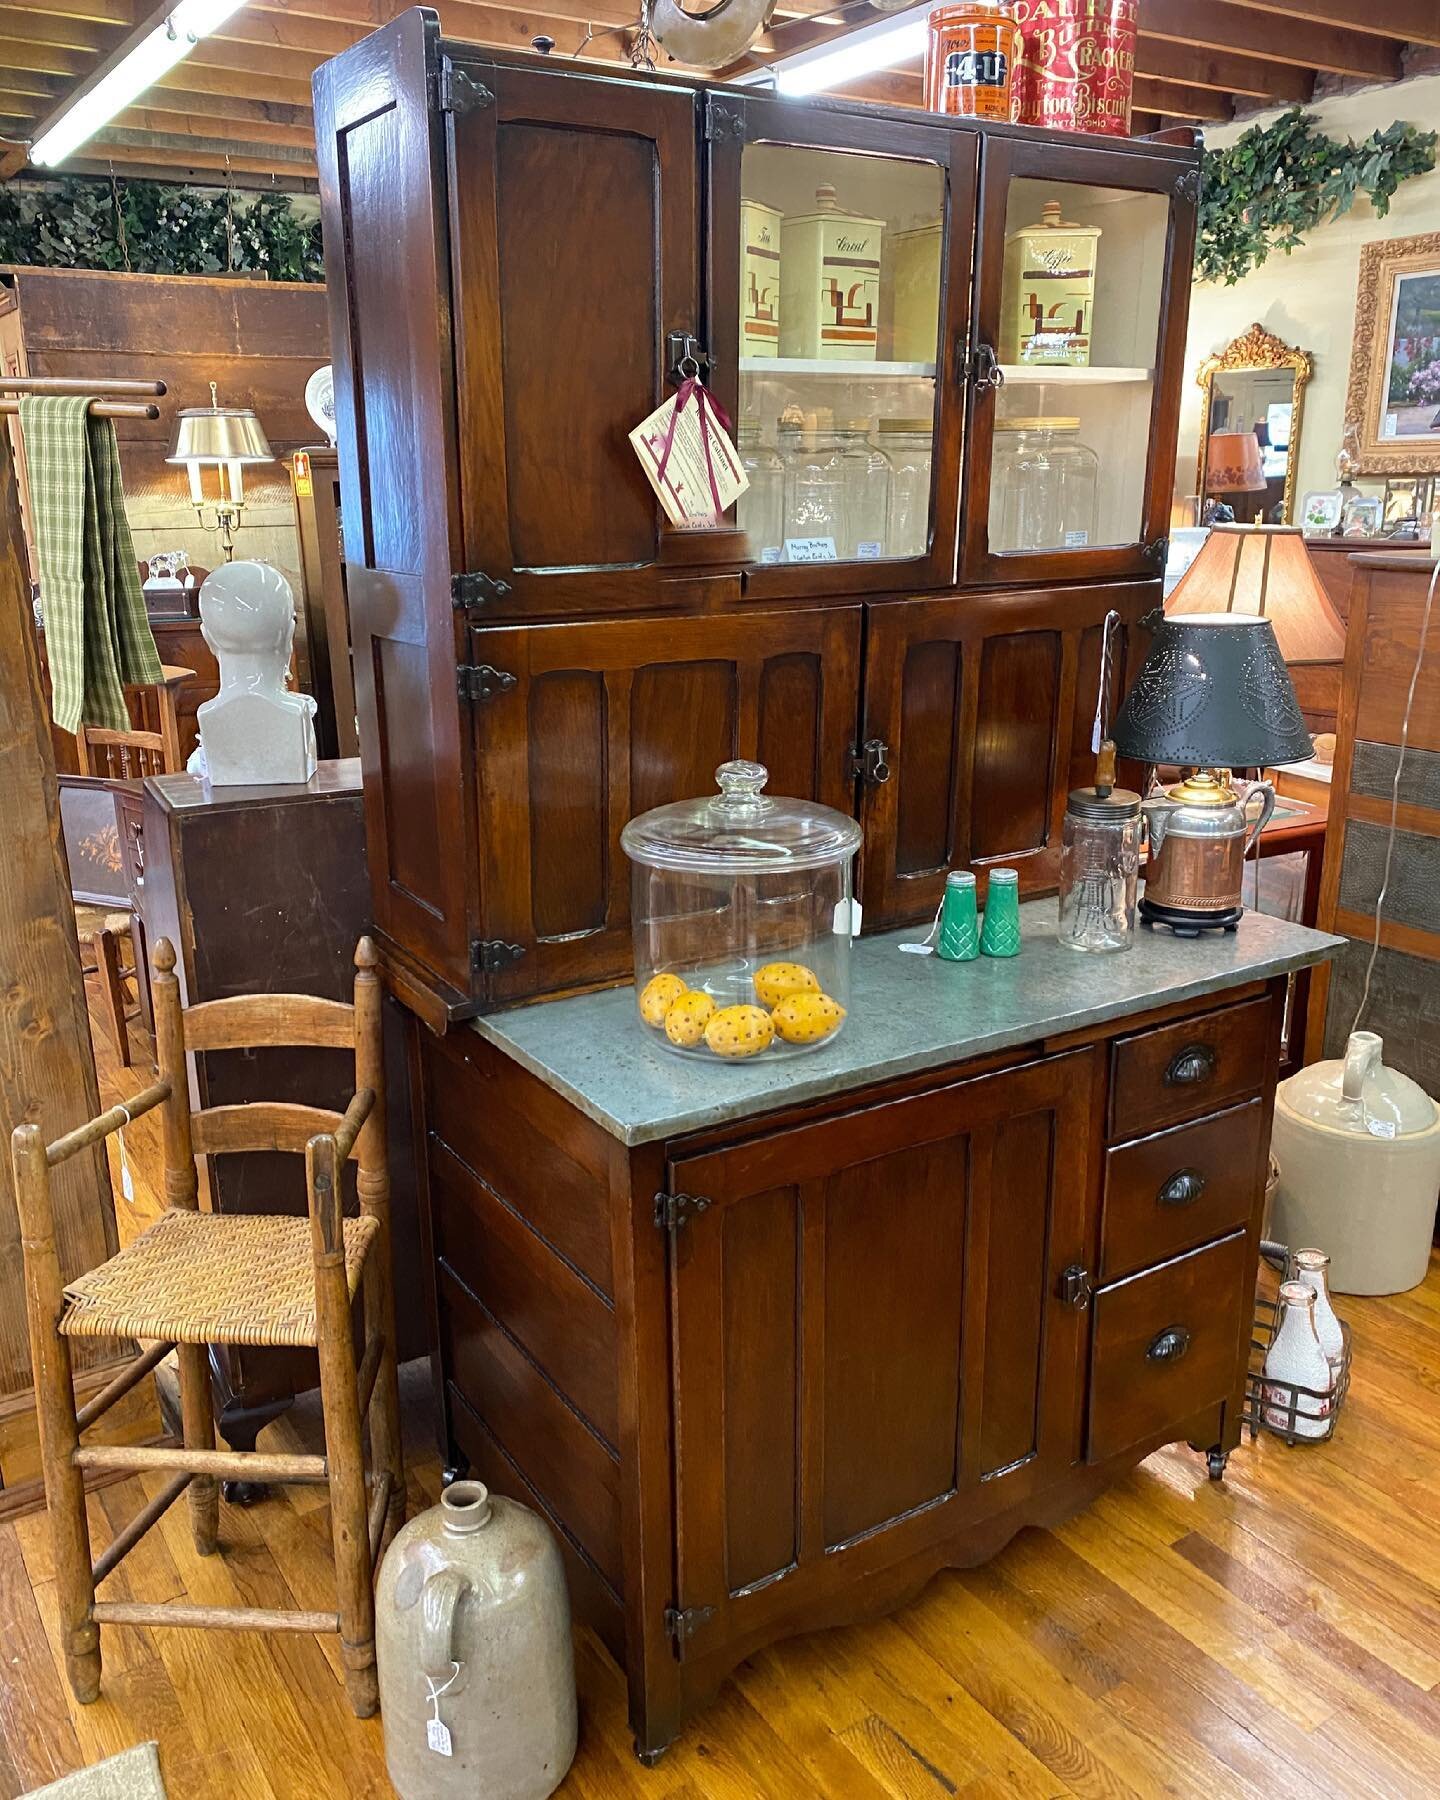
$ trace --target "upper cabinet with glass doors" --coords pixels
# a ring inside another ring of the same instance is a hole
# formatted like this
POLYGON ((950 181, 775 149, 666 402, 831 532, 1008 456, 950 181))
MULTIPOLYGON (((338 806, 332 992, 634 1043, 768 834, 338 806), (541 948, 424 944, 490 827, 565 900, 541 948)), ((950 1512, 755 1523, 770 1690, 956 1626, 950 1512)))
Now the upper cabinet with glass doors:
POLYGON ((1193 157, 1148 144, 1120 152, 1058 139, 996 137, 985 144, 965 479, 962 580, 1004 583, 1161 572, 1168 525, 1198 183, 1193 157))
POLYGON ((954 581, 965 356, 979 134, 906 118, 890 119, 713 92, 706 100, 710 193, 708 292, 714 389, 734 421, 749 486, 736 505, 735 524, 746 536, 745 592, 755 597, 882 592, 948 585, 954 581))

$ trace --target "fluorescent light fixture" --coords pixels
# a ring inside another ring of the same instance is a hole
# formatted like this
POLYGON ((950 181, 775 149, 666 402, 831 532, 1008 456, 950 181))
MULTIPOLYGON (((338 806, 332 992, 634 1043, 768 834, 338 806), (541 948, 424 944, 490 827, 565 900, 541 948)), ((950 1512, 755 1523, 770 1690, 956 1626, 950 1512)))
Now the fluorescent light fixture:
POLYGON ((923 58, 927 45, 928 4, 876 21, 825 45, 818 45, 772 66, 771 70, 779 93, 797 97, 828 91, 869 75, 923 58))
POLYGON ((180 0, 168 17, 132 46, 128 53, 92 88, 79 97, 31 147, 30 162, 37 167, 53 167, 65 160, 186 56, 199 40, 213 32, 244 4, 244 0, 180 0))

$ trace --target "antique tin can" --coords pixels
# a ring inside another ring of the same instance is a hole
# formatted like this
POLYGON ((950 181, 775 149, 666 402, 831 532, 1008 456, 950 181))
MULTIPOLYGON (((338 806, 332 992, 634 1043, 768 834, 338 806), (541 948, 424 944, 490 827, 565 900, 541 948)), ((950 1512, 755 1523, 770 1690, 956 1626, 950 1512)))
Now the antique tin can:
POLYGON ((1014 77, 1015 117, 1020 121, 1061 130, 1128 136, 1136 41, 1136 0, 1013 0, 1021 47, 1014 77))
POLYGON ((943 234, 942 220, 937 220, 892 235, 888 256, 892 274, 893 312, 892 337, 895 360, 930 364, 936 360, 940 311, 941 261, 943 234))
POLYGON ((741 197, 741 356, 776 358, 779 353, 782 212, 760 201, 741 197))
POLYGON ((1010 121, 1012 114, 1012 84, 1020 43, 1012 0, 960 0, 959 4, 938 7, 930 13, 925 70, 925 102, 929 110, 948 115, 1010 121))
POLYGON ((1000 355, 1003 363, 1089 365, 1096 261, 1100 228, 1064 221, 1059 200, 1045 201, 1039 221, 1007 235, 1003 289, 1007 306, 1001 320, 1000 355))
POLYGON ((883 221, 850 214, 840 208, 834 187, 826 184, 816 188, 816 208, 812 213, 784 218, 781 239, 783 281, 779 341, 781 356, 807 359, 873 361, 877 356, 883 221))

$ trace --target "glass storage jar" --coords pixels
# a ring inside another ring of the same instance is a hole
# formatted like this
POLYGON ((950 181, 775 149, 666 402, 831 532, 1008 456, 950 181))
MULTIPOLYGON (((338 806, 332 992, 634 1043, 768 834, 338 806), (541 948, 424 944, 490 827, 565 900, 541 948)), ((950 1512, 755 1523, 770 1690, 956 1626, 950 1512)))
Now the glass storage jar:
POLYGON ((1078 417, 1024 417, 996 421, 992 476, 991 545, 998 553, 1084 547, 1095 540, 1099 462, 1094 452, 1078 440, 1078 417))
POLYGON ((784 465, 778 451, 761 442, 759 421, 748 415, 741 419, 738 438, 740 460, 750 484, 737 503, 737 527, 748 535, 750 561, 761 564, 774 564, 782 561, 784 530, 784 465))
POLYGON ((870 418, 847 419, 835 434, 836 452, 841 472, 843 489, 843 528, 839 554, 843 561, 876 560, 888 557, 887 538, 891 485, 891 468, 887 457, 870 440, 870 418))
POLYGON ((844 474, 829 414, 806 415, 803 430, 788 412, 782 421, 784 448, 784 561, 828 561, 841 559, 845 528, 845 495, 844 474))
POLYGON ((1059 887, 1058 938, 1067 947, 1082 951, 1122 951, 1131 947, 1135 930, 1137 881, 1142 828, 1140 795, 1126 789, 1089 787, 1070 792, 1063 824, 1059 887))
POLYGON ((735 760, 716 770, 719 794, 655 808, 626 824, 620 841, 632 864, 632 909, 637 1011, 640 1027, 660 1045, 699 1062, 770 1060, 802 1054, 832 1040, 842 1028, 849 1005, 852 862, 862 836, 856 820, 812 801, 764 795, 768 771, 757 763, 735 760))
POLYGON ((933 451, 931 421, 925 418, 880 419, 878 427, 879 443, 890 467, 890 493, 887 536, 887 555, 898 560, 926 555, 928 547, 933 451))

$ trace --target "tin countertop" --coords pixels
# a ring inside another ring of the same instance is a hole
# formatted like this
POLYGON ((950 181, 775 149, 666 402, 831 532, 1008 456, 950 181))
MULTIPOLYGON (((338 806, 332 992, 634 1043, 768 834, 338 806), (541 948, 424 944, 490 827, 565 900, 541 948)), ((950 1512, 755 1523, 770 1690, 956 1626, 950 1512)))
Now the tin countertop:
POLYGON ((710 1058, 689 1061, 661 1047, 637 1019, 633 986, 532 1005, 475 1019, 471 1027, 627 1146, 675 1136, 921 1070, 939 1067, 1284 973, 1326 959, 1346 940, 1256 913, 1247 913, 1235 934, 1213 932, 1182 941, 1163 930, 1140 929, 1131 951, 1115 955, 1078 954, 1056 943, 1054 900, 1036 900, 1021 907, 1023 952, 1015 959, 954 964, 899 952, 897 946, 925 935, 916 927, 863 939, 854 946, 849 1017, 838 1039, 808 1055, 730 1063, 710 1058))

